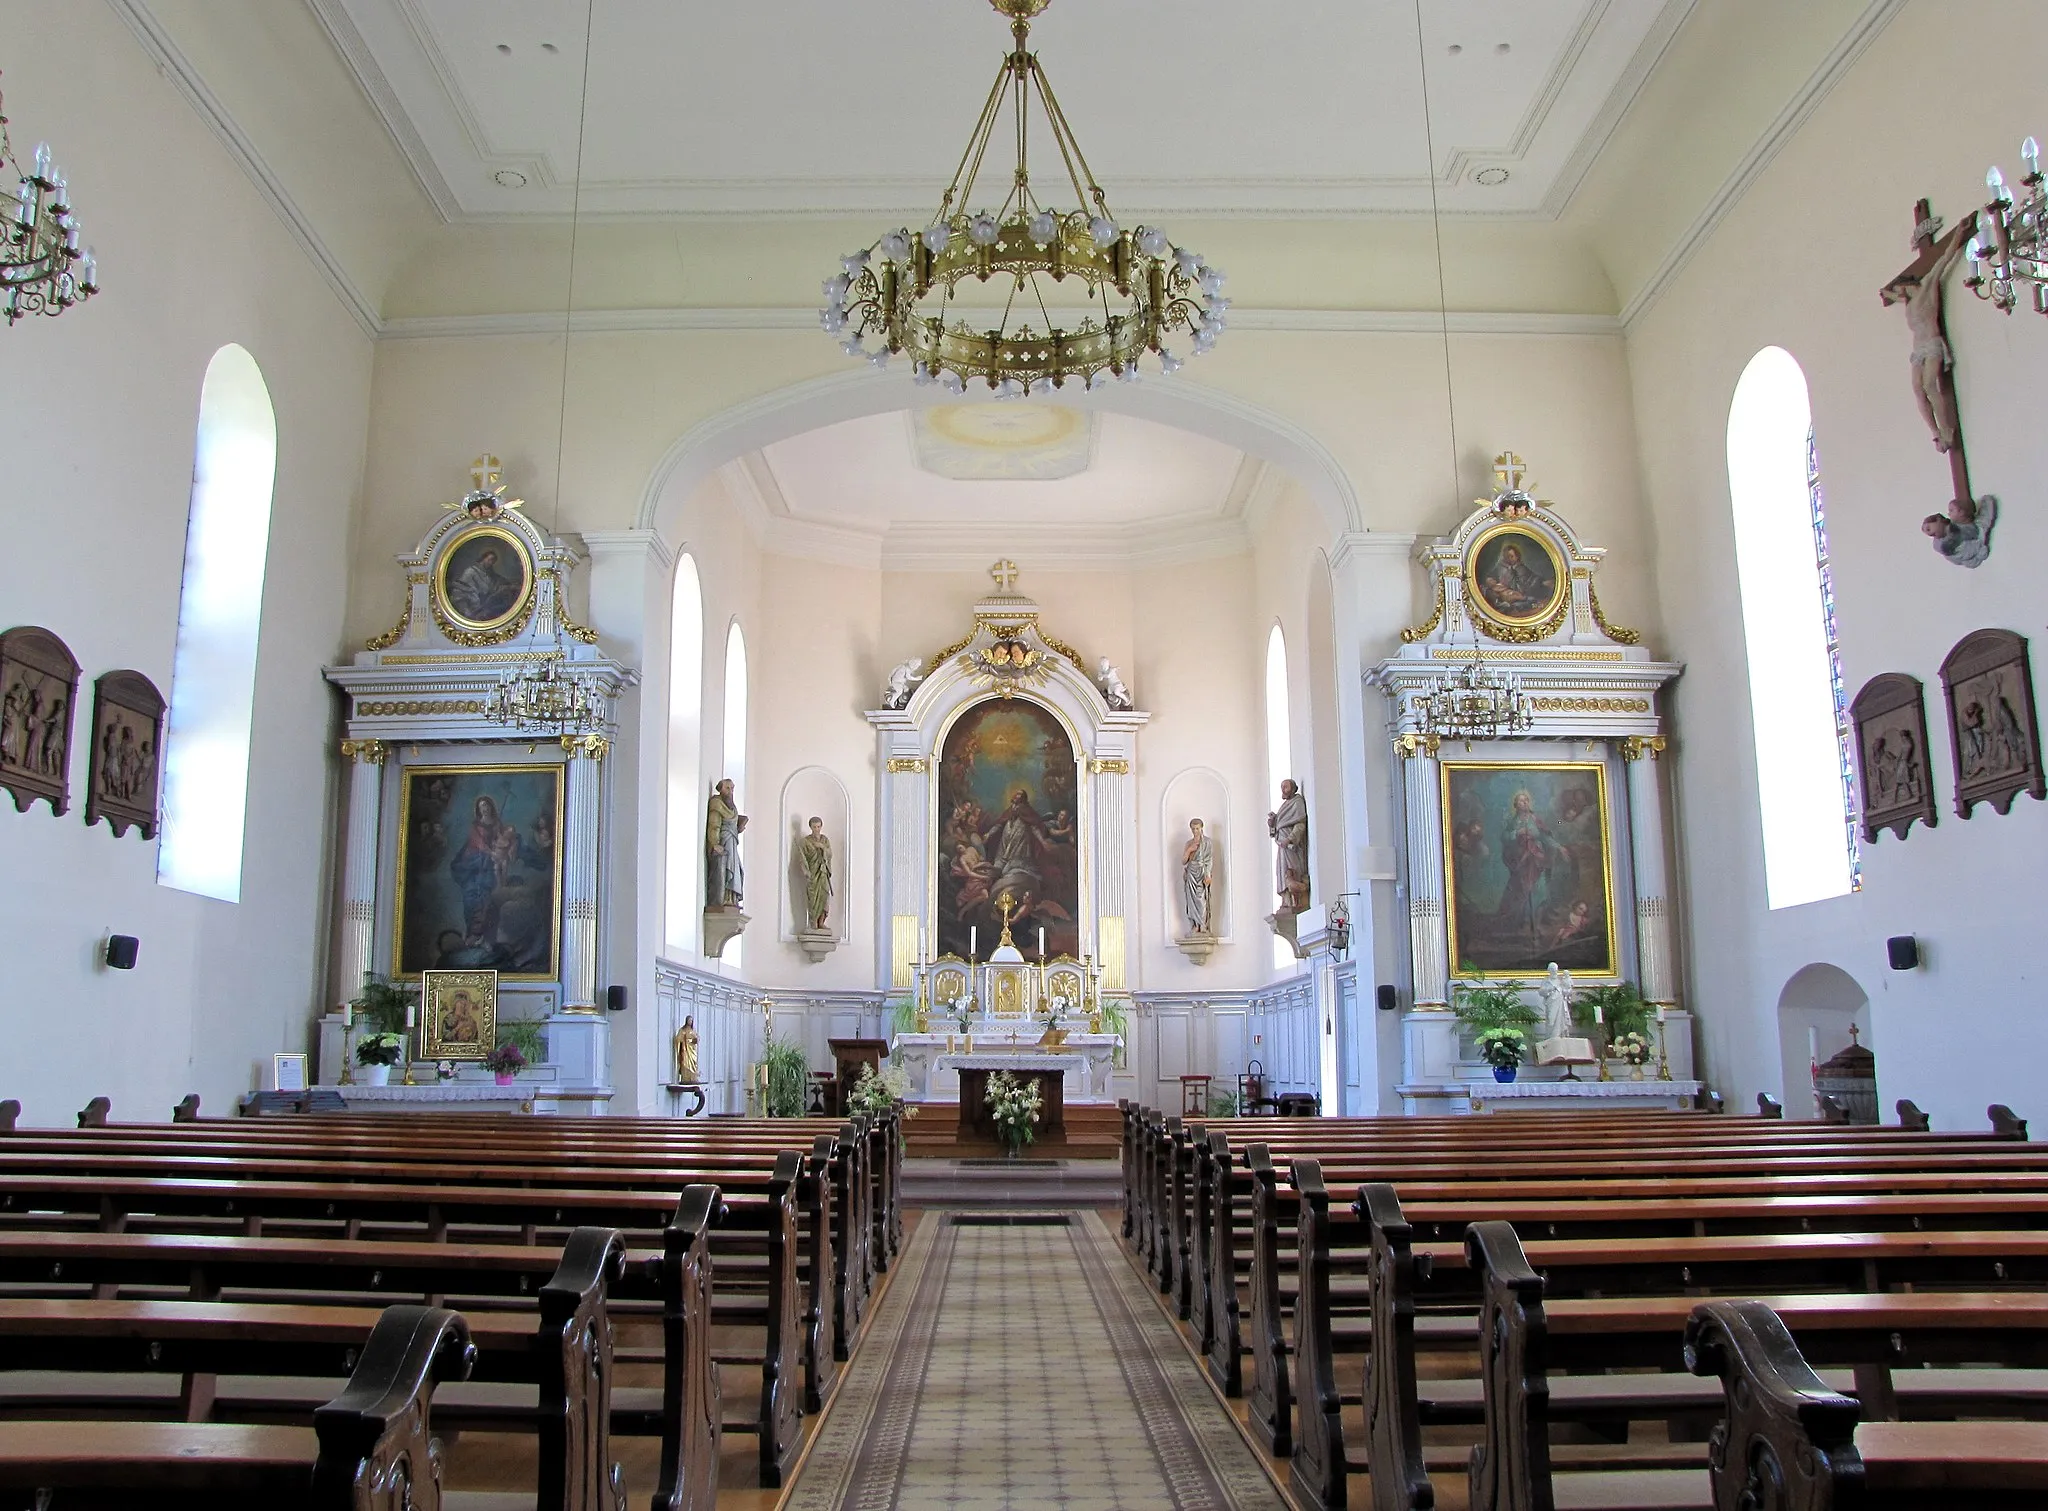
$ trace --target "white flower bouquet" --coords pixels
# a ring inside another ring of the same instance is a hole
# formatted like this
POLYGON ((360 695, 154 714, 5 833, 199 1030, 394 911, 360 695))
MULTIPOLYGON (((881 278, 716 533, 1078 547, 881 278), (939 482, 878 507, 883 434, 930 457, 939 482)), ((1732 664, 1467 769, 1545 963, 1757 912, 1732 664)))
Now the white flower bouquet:
POLYGON ((1640 1032, 1624 1032, 1614 1036, 1608 1045, 1611 1057, 1620 1059, 1633 1066, 1640 1067, 1650 1059, 1652 1051, 1648 1039, 1640 1032))
POLYGON ((987 1103, 1001 1139, 1013 1153, 1032 1142, 1042 1109, 1042 1096, 1036 1080, 1022 1080, 1008 1071, 997 1071, 989 1076, 986 1091, 987 1103))

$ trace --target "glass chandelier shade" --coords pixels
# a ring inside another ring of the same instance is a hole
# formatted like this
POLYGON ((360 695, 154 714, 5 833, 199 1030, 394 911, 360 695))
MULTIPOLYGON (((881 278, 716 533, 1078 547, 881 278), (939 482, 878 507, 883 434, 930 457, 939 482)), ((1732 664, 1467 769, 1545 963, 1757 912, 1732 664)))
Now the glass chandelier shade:
POLYGON ((0 203, 0 224, 4 224, 4 239, 0 239, 0 311, 10 326, 26 315, 57 315, 99 291, 94 253, 81 245, 81 231, 71 205, 69 187, 47 144, 37 145, 29 168, 24 169, 15 156, 8 136, 5 112, 0 110, 0 160, 18 179, 9 200, 0 203))
POLYGON ((1012 22, 1013 41, 935 215, 920 232, 901 227, 841 259, 841 271, 824 281, 820 325, 849 355, 882 368, 897 353, 911 358, 915 382, 958 393, 977 380, 1003 398, 1047 393, 1073 379, 1091 388, 1111 379, 1136 380, 1140 356, 1151 351, 1163 372, 1176 372, 1186 360, 1165 344, 1176 333, 1186 336, 1191 356, 1212 350, 1228 321, 1223 273, 1152 226, 1120 227, 1028 42, 1029 23, 1050 0, 990 0, 1012 22), (982 165, 1008 102, 1015 154, 1006 197, 992 209, 970 210, 982 165), (1029 155, 1034 117, 1043 121, 1075 199, 1071 205, 1047 205, 1031 181, 1029 155))
POLYGON ((569 737, 600 732, 609 727, 602 701, 588 684, 565 674, 559 636, 554 651, 543 651, 507 672, 485 698, 485 718, 514 729, 555 737, 569 737))
POLYGON ((1475 637, 1472 661, 1434 679, 1412 704, 1419 733, 1445 740, 1471 741, 1509 738, 1526 733, 1533 725, 1533 708, 1519 675, 1486 666, 1475 637))
POLYGON ((2009 315, 2018 304, 2020 284, 2029 287, 2034 310, 2048 315, 2048 200, 2037 141, 2029 136, 2021 148, 2026 170, 2022 183, 2026 198, 2017 201, 1996 165, 1987 172, 1986 182, 1993 195, 1978 217, 1978 227, 1967 248, 1972 270, 1966 282, 1975 294, 2009 315))

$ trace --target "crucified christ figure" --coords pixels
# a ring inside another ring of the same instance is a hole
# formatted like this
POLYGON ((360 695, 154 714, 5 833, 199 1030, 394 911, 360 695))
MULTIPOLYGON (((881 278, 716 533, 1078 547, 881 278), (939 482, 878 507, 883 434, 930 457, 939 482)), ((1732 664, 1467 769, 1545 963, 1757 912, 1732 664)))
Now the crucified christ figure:
POLYGON ((1962 252, 1965 238, 1955 232, 1925 247, 1920 258, 1880 293, 1885 305, 1903 304, 1913 343, 1909 358, 1913 394, 1922 417, 1932 432, 1935 449, 1947 454, 1961 445, 1959 416, 1952 376, 1953 358, 1945 336, 1943 280, 1962 252))

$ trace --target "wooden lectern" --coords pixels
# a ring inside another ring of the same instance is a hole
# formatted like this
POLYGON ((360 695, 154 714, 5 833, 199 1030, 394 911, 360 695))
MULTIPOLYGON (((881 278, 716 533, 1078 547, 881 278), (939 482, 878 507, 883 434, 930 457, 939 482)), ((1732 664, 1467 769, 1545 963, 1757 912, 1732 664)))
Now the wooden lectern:
POLYGON ((837 1080, 832 1116, 846 1115, 850 1092, 860 1078, 863 1066, 872 1065, 880 1074, 880 1061, 888 1056, 888 1040, 875 1038, 828 1039, 828 1046, 833 1055, 837 1080))

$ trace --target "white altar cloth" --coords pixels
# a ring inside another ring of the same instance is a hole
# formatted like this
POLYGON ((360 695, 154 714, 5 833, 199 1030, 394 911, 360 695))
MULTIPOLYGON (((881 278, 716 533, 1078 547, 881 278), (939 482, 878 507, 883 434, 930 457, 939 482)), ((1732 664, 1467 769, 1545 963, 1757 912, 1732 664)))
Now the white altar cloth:
POLYGON ((1501 1083, 1488 1079, 1466 1082, 1464 1088, 1473 1113, 1495 1106, 1509 1106, 1517 1110, 1568 1107, 1607 1109, 1644 1108, 1683 1110, 1693 1106, 1703 1083, 1696 1080, 1661 1080, 1649 1078, 1607 1081, 1535 1079, 1501 1083))
POLYGON ((912 1080, 909 1100, 917 1102, 957 1102, 959 1069, 1064 1070, 1063 1099, 1066 1105, 1113 1102, 1111 1081, 1118 1036, 1107 1033, 1070 1032, 1060 1051, 1040 1049, 1035 1042, 1040 1031, 1035 1026, 1019 1030, 1016 1043, 1006 1042, 1008 1035, 1000 1033, 993 1042, 977 1031, 973 1053, 965 1053, 956 1034, 949 1050, 945 1034, 900 1033, 893 1042, 891 1064, 902 1066, 912 1080))

